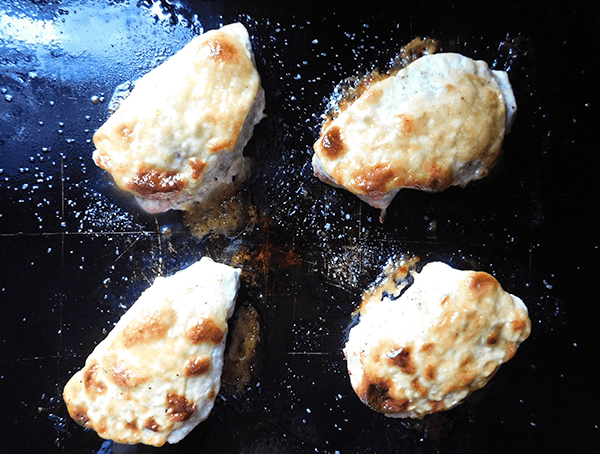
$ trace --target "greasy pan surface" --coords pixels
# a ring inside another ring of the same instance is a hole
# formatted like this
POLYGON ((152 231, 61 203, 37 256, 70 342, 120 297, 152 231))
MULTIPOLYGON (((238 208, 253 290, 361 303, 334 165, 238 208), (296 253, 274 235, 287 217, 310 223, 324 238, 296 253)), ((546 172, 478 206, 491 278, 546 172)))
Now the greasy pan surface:
POLYGON ((237 304, 255 306, 261 318, 261 340, 252 381, 242 390, 224 385, 211 416, 179 444, 161 447, 161 452, 217 452, 221 453, 328 452, 595 452, 599 437, 597 352, 593 349, 599 312, 592 279, 598 260, 596 123, 598 110, 590 61, 598 35, 599 9, 595 2, 409 2, 340 3, 316 2, 207 2, 95 1, 84 2, 0 1, 0 251, 2 255, 0 337, 1 453, 38 453, 155 452, 157 448, 113 446, 70 420, 60 393, 65 383, 156 274, 171 274, 206 254, 228 264, 245 254, 246 277, 237 304), (238 20, 248 27, 267 99, 267 117, 257 127, 245 153, 254 159, 253 176, 246 187, 257 214, 252 224, 234 236, 211 235, 201 240, 190 234, 177 211, 155 216, 142 213, 92 161, 92 134, 108 116, 107 104, 116 85, 140 76, 180 49, 193 35, 238 20), (425 34, 440 39, 444 48, 486 61, 495 69, 508 70, 520 110, 498 165, 486 179, 436 195, 402 190, 390 207, 384 225, 378 223, 378 212, 349 194, 316 181, 309 160, 328 97, 340 79, 387 65, 403 43, 425 34), (488 271, 527 304, 534 327, 531 336, 486 387, 455 409, 417 421, 388 419, 364 407, 351 389, 340 347, 363 288, 373 281, 389 258, 403 253, 418 254, 424 261, 442 260, 458 268, 488 271))

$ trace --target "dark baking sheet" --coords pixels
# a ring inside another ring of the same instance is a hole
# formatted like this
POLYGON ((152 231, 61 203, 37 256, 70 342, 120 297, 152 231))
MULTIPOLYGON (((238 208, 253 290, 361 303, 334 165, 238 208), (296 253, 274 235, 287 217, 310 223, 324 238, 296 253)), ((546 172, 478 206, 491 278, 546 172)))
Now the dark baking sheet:
MULTIPOLYGON (((223 387, 211 416, 179 444, 160 448, 164 452, 328 452, 594 452, 600 440, 597 409, 599 368, 594 340, 599 312, 593 285, 598 257, 597 148, 594 129, 599 118, 591 62, 598 36, 599 8, 595 2, 343 2, 276 2, 26 1, 0 2, 0 249, 3 259, 0 277, 0 393, 2 397, 0 453, 94 453, 114 449, 91 431, 86 431, 70 420, 60 394, 65 383, 155 275, 172 273, 205 255, 229 263, 242 249, 258 260, 247 262, 248 274, 237 303, 255 306, 261 318, 262 334, 254 379, 244 391, 223 387), (117 84, 140 76, 180 49, 194 34, 239 20, 249 28, 267 99, 267 117, 258 126, 245 152, 254 159, 253 178, 247 183, 258 220, 234 237, 212 235, 200 241, 186 230, 179 212, 150 216, 141 212, 91 161, 93 131, 108 117, 108 101, 117 84), (321 184, 313 178, 309 158, 328 96, 340 79, 389 64, 401 46, 417 35, 438 37, 447 49, 485 60, 496 69, 508 69, 520 109, 512 132, 506 139, 502 159, 487 179, 437 195, 403 190, 392 203, 385 224, 378 223, 378 213, 349 194, 321 184), (454 410, 417 421, 390 420, 362 406, 350 387, 341 350, 344 334, 362 289, 375 278, 388 258, 404 252, 489 272, 527 303, 533 323, 533 334, 485 388, 454 410)), ((137 445, 126 452, 153 452, 157 449, 137 445)))

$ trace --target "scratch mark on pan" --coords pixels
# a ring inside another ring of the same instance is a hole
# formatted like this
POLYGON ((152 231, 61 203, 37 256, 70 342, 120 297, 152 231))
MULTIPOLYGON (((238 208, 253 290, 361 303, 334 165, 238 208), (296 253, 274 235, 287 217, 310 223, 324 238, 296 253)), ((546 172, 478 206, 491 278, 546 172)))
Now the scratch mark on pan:
MULTIPOLYGON (((163 252, 162 247, 162 236, 160 233, 158 236, 157 234, 158 242, 158 249, 159 253, 158 264, 158 274, 163 276, 162 261, 163 252)), ((155 217, 156 230, 160 232, 160 226, 157 219, 155 217)))
POLYGON ((140 240, 140 237, 138 236, 133 243, 132 243, 127 247, 125 249, 122 253, 118 255, 116 259, 113 261, 112 265, 116 264, 126 253, 130 251, 133 246, 140 240))

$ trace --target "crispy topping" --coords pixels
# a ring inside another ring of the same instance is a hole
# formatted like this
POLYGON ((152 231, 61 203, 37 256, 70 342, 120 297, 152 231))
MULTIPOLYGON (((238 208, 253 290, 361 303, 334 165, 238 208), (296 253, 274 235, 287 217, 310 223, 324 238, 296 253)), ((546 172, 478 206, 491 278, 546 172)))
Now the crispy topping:
POLYGON ((436 367, 432 365, 426 365, 425 368, 424 373, 425 371, 425 376, 428 380, 432 380, 435 379, 436 375, 436 367))
POLYGON ((409 404, 409 400, 405 398, 399 400, 393 397, 389 392, 392 385, 387 381, 383 379, 379 379, 369 382, 366 376, 367 382, 363 381, 362 388, 365 389, 363 400, 372 408, 380 412, 391 413, 406 411, 409 404))
POLYGON ((424 397, 428 394, 428 390, 424 385, 420 383, 419 378, 417 377, 411 381, 411 387, 418 393, 424 397))
POLYGON ((210 318, 203 318, 186 331, 186 338, 195 345, 202 342, 210 342, 216 345, 222 341, 226 333, 210 318))
POLYGON ((87 408, 84 406, 78 406, 71 412, 70 413, 71 417, 79 424, 82 426, 87 427, 89 424, 90 420, 87 412, 87 408))
POLYGON ((190 377, 195 376, 199 376, 209 371, 211 366, 211 361, 209 357, 193 357, 188 360, 185 367, 185 372, 186 376, 190 377))
POLYGON ((411 357, 412 347, 398 347, 400 348, 391 351, 387 358, 390 363, 401 369, 403 373, 410 375, 414 374, 417 369, 411 357))
POLYGON ((204 42, 199 49, 199 55, 202 57, 207 57, 215 61, 222 62, 232 62, 237 59, 239 54, 235 44, 231 43, 225 35, 222 35, 217 38, 204 42))
POLYGON ((487 345, 491 346, 495 345, 498 341, 498 334, 495 332, 493 332, 489 334, 486 341, 487 345))
POLYGON ((368 194, 376 194, 385 193, 389 181, 393 180, 396 176, 394 172, 389 165, 378 164, 376 165, 366 166, 355 172, 353 180, 353 186, 358 189, 361 193, 368 194))
POLYGON ((482 295, 496 289, 498 283, 496 279, 488 273, 482 272, 474 272, 469 279, 467 284, 470 289, 477 295, 482 295))
POLYGON ((195 180, 199 179, 202 175, 206 167, 206 163, 197 158, 193 157, 195 158, 190 158, 189 162, 192 169, 192 178, 195 180))
POLYGON ((131 348, 137 344, 161 339, 165 337, 170 328, 176 322, 176 316, 173 310, 169 307, 164 307, 152 313, 144 312, 143 316, 132 321, 125 327, 122 333, 124 348, 131 348))
POLYGON ((322 138, 322 145, 324 153, 329 159, 334 159, 340 157, 348 150, 344 142, 340 128, 336 126, 333 127, 329 128, 322 138))
POLYGON ((154 432, 159 432, 162 430, 161 427, 154 418, 150 417, 146 421, 143 426, 143 428, 150 430, 154 432))
POLYGON ((125 426, 130 430, 134 432, 139 432, 139 429, 137 425, 137 421, 135 419, 134 421, 130 421, 125 423, 125 426))
POLYGON ((196 409, 196 405, 188 400, 183 396, 172 393, 167 393, 167 406, 170 419, 176 422, 179 422, 188 420, 196 409))
POLYGON ((185 188, 186 184, 181 175, 176 171, 160 170, 148 167, 140 167, 132 177, 125 184, 127 190, 145 197, 150 197, 154 195, 161 194, 176 193, 181 191, 185 188))
POLYGON ((91 394, 100 394, 105 393, 107 388, 105 384, 97 380, 96 377, 98 371, 99 365, 97 361, 93 361, 89 366, 84 369, 83 373, 84 385, 87 392, 91 394))
POLYGON ((147 380, 147 378, 140 375, 129 369, 122 363, 117 364, 109 367, 110 372, 115 383, 117 385, 124 388, 134 388, 141 384, 147 380))
POLYGON ((98 154, 94 154, 93 159, 96 165, 101 168, 108 171, 112 168, 112 161, 109 156, 105 154, 97 153, 98 154))

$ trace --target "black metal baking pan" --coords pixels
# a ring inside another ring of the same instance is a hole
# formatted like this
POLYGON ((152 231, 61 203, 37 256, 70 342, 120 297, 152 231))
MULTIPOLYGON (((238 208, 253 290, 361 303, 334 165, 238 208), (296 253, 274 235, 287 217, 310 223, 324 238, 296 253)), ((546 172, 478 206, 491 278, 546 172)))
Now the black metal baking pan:
POLYGON ((431 2, 121 1, 20 1, 0 2, 0 292, 0 391, 2 398, 0 453, 158 452, 159 448, 113 445, 70 420, 61 396, 63 385, 155 276, 174 272, 205 255, 232 264, 242 251, 249 260, 238 304, 255 307, 260 317, 261 336, 251 380, 241 388, 224 385, 209 418, 179 444, 160 447, 160 452, 261 453, 368 453, 595 452, 599 443, 597 324, 599 312, 594 284, 598 260, 598 158, 595 129, 598 117, 593 62, 599 27, 599 8, 595 2, 431 2), (253 161, 253 173, 245 189, 254 210, 251 223, 233 235, 192 236, 180 212, 146 215, 92 161, 92 135, 108 116, 108 103, 116 86, 150 71, 199 33, 237 20, 248 27, 267 99, 266 117, 258 126, 245 152, 253 161), (434 195, 405 189, 395 198, 382 225, 377 212, 346 192, 325 185, 313 178, 310 157, 329 95, 342 79, 388 65, 402 46, 418 35, 434 37, 448 50, 487 61, 494 69, 508 70, 518 103, 518 115, 499 162, 486 179, 434 195), (378 276, 389 257, 411 254, 493 274, 507 290, 521 297, 530 309, 533 334, 488 385, 457 408, 416 421, 388 419, 362 405, 350 387, 341 347, 362 290, 378 276))

